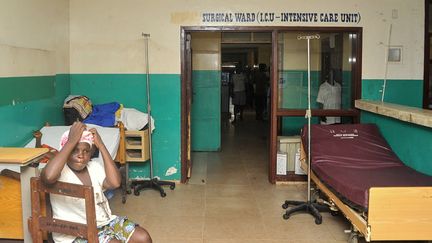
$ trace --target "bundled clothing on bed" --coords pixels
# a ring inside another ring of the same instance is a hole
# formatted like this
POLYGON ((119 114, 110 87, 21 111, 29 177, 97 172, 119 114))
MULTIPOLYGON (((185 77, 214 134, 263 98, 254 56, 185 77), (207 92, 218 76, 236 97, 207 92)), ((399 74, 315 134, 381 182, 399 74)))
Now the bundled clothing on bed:
MULTIPOLYGON (((120 104, 116 102, 112 102, 110 103, 102 104, 93 106, 93 112, 82 122, 90 124, 95 124, 100 126, 109 127, 115 126, 118 121, 122 122, 127 130, 144 130, 148 124, 148 114, 144 113, 133 108, 125 108, 120 104)), ((155 119, 151 118, 152 124, 152 131, 155 129, 154 120, 155 119)))
POLYGON ((104 104, 97 105, 93 105, 93 110, 90 114, 83 122, 85 123, 94 124, 106 127, 110 127, 115 126, 116 122, 115 115, 116 111, 120 108, 120 104, 116 102, 113 102, 104 104))

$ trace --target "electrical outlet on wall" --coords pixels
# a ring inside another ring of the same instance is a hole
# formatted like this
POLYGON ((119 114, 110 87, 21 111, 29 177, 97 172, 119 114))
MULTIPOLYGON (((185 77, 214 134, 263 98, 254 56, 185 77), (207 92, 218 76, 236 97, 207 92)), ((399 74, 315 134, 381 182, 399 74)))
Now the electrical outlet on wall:
POLYGON ((398 10, 397 9, 393 9, 392 12, 392 17, 393 19, 397 19, 398 17, 398 10))

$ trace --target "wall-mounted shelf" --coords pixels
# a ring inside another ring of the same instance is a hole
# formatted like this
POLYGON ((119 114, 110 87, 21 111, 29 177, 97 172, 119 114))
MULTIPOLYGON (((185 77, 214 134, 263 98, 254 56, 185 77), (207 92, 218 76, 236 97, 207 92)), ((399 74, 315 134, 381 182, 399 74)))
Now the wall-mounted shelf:
POLYGON ((147 129, 143 131, 131 131, 129 130, 125 131, 125 141, 126 157, 126 161, 129 162, 138 162, 147 161, 149 158, 149 138, 148 129, 147 129))
POLYGON ((432 110, 421 109, 419 108, 400 105, 378 101, 360 100, 355 100, 355 107, 362 110, 397 119, 407 122, 432 128, 432 110))

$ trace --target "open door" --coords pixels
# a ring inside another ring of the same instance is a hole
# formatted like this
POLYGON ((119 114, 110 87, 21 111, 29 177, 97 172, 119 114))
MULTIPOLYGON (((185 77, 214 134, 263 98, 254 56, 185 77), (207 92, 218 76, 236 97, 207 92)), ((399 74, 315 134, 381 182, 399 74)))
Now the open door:
POLYGON ((219 151, 221 147, 221 100, 220 96, 221 82, 221 36, 220 32, 192 32, 191 37, 192 61, 192 93, 190 134, 191 138, 192 159, 194 156, 193 152, 200 152, 219 151))
POLYGON ((181 78, 182 80, 182 89, 181 104, 182 114, 181 118, 182 136, 181 147, 182 153, 181 157, 182 165, 181 182, 185 183, 191 175, 192 168, 191 147, 191 118, 192 96, 192 60, 191 39, 191 35, 182 28, 181 32, 182 50, 181 48, 182 70, 181 78))
POLYGON ((182 28, 181 36, 182 44, 182 106, 182 182, 185 182, 191 176, 193 155, 193 151, 219 151, 221 146, 221 141, 220 120, 221 116, 220 109, 220 83, 221 77, 220 54, 220 32, 213 32, 191 31, 182 28))
POLYGON ((187 179, 191 177, 192 166, 191 147, 191 112, 193 95, 192 82, 192 58, 191 39, 191 35, 190 33, 186 33, 185 44, 185 49, 186 75, 187 93, 190 95, 187 95, 187 108, 188 106, 187 115, 187 157, 186 161, 187 179))

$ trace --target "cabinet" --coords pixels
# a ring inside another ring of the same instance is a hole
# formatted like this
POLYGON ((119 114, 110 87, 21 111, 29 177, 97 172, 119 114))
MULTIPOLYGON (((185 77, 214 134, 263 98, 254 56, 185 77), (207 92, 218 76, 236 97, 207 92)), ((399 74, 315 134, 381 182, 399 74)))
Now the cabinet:
POLYGON ((128 162, 140 162, 149 160, 149 136, 148 129, 141 131, 126 130, 125 133, 125 140, 126 160, 128 162))

